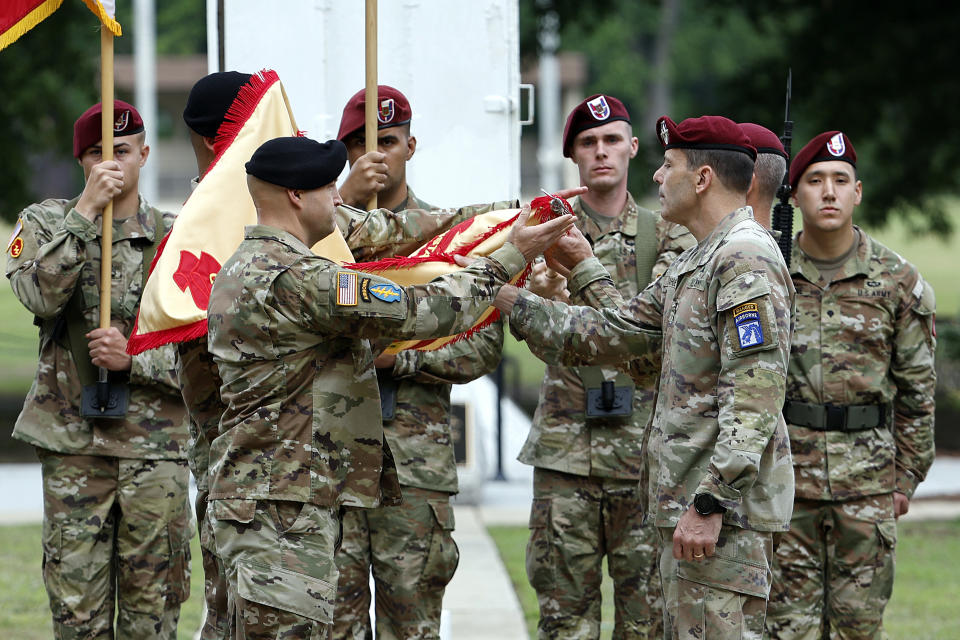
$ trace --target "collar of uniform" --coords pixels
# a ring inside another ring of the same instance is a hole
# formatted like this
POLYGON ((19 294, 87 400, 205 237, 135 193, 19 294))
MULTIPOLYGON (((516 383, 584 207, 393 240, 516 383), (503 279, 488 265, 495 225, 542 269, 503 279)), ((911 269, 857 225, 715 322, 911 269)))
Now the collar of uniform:
POLYGON ((120 220, 114 220, 113 231, 113 243, 124 240, 144 239, 152 242, 156 235, 156 220, 153 214, 153 208, 143 197, 139 195, 139 206, 136 214, 120 220))
POLYGON ((705 264, 710 260, 720 244, 734 226, 746 220, 753 220, 753 212, 749 206, 744 206, 732 212, 722 219, 706 238, 698 244, 695 250, 680 255, 685 257, 684 263, 679 266, 679 274, 685 273, 705 264))
POLYGON ((437 208, 418 198, 408 184, 407 187, 407 197, 396 207, 391 210, 395 213, 406 210, 412 209, 433 210, 437 208))
POLYGON ((583 203, 580 196, 576 196, 569 201, 572 209, 578 220, 578 226, 585 235, 589 232, 596 232, 590 234, 595 240, 612 232, 618 232, 625 236, 636 237, 637 228, 638 208, 631 194, 627 191, 627 200, 623 208, 604 230, 600 230, 595 221, 585 212, 583 203))
MULTIPOLYGON (((857 249, 853 256, 841 268, 834 277, 833 282, 857 275, 869 276, 870 270, 870 257, 873 252, 873 241, 865 232, 856 225, 853 227, 858 234, 859 240, 857 249)), ((800 230, 794 236, 791 255, 791 264, 790 271, 791 275, 799 275, 811 283, 816 283, 820 280, 819 271, 799 246, 800 230)))
POLYGON ((302 241, 292 234, 279 228, 260 224, 249 225, 244 228, 244 239, 251 239, 274 240, 290 247, 297 252, 305 254, 312 254, 310 247, 307 247, 302 241))

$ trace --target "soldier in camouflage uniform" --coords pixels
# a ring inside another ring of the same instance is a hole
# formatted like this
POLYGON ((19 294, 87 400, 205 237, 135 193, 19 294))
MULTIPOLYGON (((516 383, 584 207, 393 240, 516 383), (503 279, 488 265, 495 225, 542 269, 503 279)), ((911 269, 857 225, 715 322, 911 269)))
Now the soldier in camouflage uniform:
MULTIPOLYGON (((208 492, 209 443, 218 435, 220 419, 224 409, 219 393, 221 383, 217 368, 207 349, 207 337, 203 337, 177 344, 178 354, 177 370, 182 394, 190 416, 191 436, 188 451, 198 490, 196 508, 204 570, 206 615, 200 637, 206 640, 225 637, 227 597, 222 568, 217 558, 211 526, 206 514, 208 492)), ((516 206, 511 202, 438 211, 416 200, 396 211, 382 209, 368 213, 348 207, 338 207, 337 221, 351 248, 367 260, 375 258, 372 253, 382 246, 393 248, 399 243, 416 247, 451 226, 479 212, 516 206), (418 209, 413 211, 402 211, 406 208, 418 209)), ((242 87, 250 78, 249 74, 234 72, 217 72, 202 78, 192 88, 182 117, 189 128, 201 178, 215 158, 214 140, 226 113, 242 87)), ((360 176, 352 170, 347 182, 354 183, 360 176)))
POLYGON ((43 540, 43 575, 51 605, 55 638, 115 637, 124 638, 175 638, 180 605, 189 595, 189 542, 191 531, 186 454, 187 428, 173 370, 173 351, 168 347, 132 357, 125 353, 126 337, 132 331, 150 259, 174 218, 150 206, 138 194, 139 171, 148 158, 141 118, 132 105, 115 101, 114 161, 101 161, 101 105, 89 109, 75 123, 74 150, 87 180, 81 196, 72 200, 47 200, 23 210, 8 249, 7 275, 19 300, 35 315, 40 331, 39 367, 14 430, 14 436, 35 446, 42 465, 44 501, 43 540), (81 416, 81 386, 96 382, 96 367, 106 367, 112 385, 127 384, 130 396, 125 417, 106 419, 81 416), (110 329, 99 327, 100 214, 110 200, 114 203, 110 329))
POLYGON ((794 244, 791 270, 798 297, 784 412, 789 427, 796 482, 796 496, 790 530, 777 548, 774 585, 767 625, 771 637, 787 639, 826 638, 862 639, 883 637, 882 616, 893 587, 897 518, 907 511, 910 499, 934 458, 934 293, 915 267, 853 225, 852 218, 863 189, 856 175, 856 153, 848 137, 837 130, 815 136, 798 154, 790 170, 790 183, 803 217, 803 228, 794 244))
MULTIPOLYGON (((641 443, 653 404, 656 375, 635 386, 632 380, 612 367, 546 367, 537 410, 519 460, 534 467, 534 494, 526 559, 528 578, 537 593, 540 611, 539 636, 543 638, 598 638, 600 633, 602 559, 606 555, 614 589, 614 638, 653 638, 662 635, 662 598, 658 568, 658 538, 655 526, 644 526, 638 486, 642 468, 641 443), (601 390, 605 379, 616 390, 609 407, 603 404, 601 390)), ((563 138, 563 153, 578 166, 581 184, 590 190, 571 201, 578 227, 592 245, 595 256, 606 269, 623 297, 633 298, 666 269, 672 259, 697 242, 685 228, 663 221, 657 213, 638 207, 627 189, 628 161, 636 155, 639 141, 632 134, 628 110, 616 97, 594 94, 580 103, 568 116, 563 138), (664 270, 653 272, 656 264, 664 270)), ((565 300, 566 296, 554 288, 566 287, 566 281, 538 262, 530 290, 544 297, 565 300)))
POLYGON ((218 436, 211 445, 211 510, 217 549, 225 565, 234 638, 324 638, 333 620, 337 578, 334 552, 339 543, 340 510, 394 504, 400 496, 393 459, 383 437, 370 338, 432 338, 466 330, 481 315, 500 286, 571 225, 572 215, 529 228, 518 222, 504 247, 477 265, 425 285, 403 289, 381 277, 348 270, 311 253, 308 248, 335 229, 336 178, 345 163, 346 151, 338 140, 321 144, 305 138, 278 138, 262 145, 247 164, 248 179, 261 224, 247 228, 245 240, 223 267, 213 287, 208 314, 209 347, 220 370, 225 411, 218 436))
POLYGON ((662 352, 661 375, 652 422, 645 435, 647 510, 661 537, 660 569, 665 601, 665 638, 761 638, 769 586, 773 532, 787 529, 793 496, 793 478, 786 426, 780 412, 784 393, 794 291, 785 265, 773 240, 743 205, 752 176, 754 149, 732 121, 714 115, 675 123, 663 116, 657 126, 665 150, 664 163, 655 174, 665 219, 685 225, 698 240, 698 246, 680 255, 663 276, 626 303, 600 263, 590 257, 589 244, 572 234, 561 241, 551 259, 558 269, 575 267, 569 277, 572 295, 596 308, 566 307, 505 286, 498 295, 496 307, 511 313, 511 329, 526 338, 531 349, 546 362, 576 365, 586 362, 617 365, 641 380, 651 364, 635 360, 641 354, 662 352))
MULTIPOLYGON (((371 597, 369 577, 372 571, 376 585, 376 637, 381 638, 438 638, 443 594, 459 562, 459 552, 452 535, 455 525, 450 499, 459 489, 450 428, 450 385, 469 382, 494 370, 500 361, 503 338, 502 322, 497 322, 466 339, 433 351, 403 351, 395 355, 382 354, 374 360, 380 393, 384 435, 395 460, 403 501, 398 505, 345 512, 343 519, 343 542, 336 556, 339 578, 333 635, 334 639, 373 638, 369 612, 371 597)), ((437 210, 415 196, 406 181, 406 163, 415 152, 416 140, 410 133, 411 108, 404 94, 390 86, 379 86, 378 151, 366 153, 364 133, 365 91, 358 91, 344 107, 338 138, 346 145, 351 171, 340 193, 362 207, 375 192, 380 206, 399 211, 404 209, 437 210)))

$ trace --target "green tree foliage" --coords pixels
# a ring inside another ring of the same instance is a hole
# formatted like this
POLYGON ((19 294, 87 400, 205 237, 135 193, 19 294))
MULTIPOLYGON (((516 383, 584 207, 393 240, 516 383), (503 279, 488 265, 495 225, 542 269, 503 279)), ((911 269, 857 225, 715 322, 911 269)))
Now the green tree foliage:
MULTIPOLYGON (((83 187, 80 169, 75 172, 73 188, 69 193, 40 193, 34 187, 37 174, 49 167, 48 159, 55 158, 62 162, 72 160, 72 125, 79 114, 99 99, 99 65, 100 49, 99 22, 81 1, 69 1, 53 14, 0 53, 0 144, 5 156, 4 171, 0 172, 0 218, 14 221, 21 208, 44 197, 69 197, 83 187)), ((163 0, 156 2, 158 55, 178 55, 206 53, 205 4, 191 0, 163 0)), ((132 0, 120 0, 117 4, 117 17, 123 27, 124 35, 114 41, 117 55, 133 51, 134 23, 132 0)))
MULTIPOLYGON (((74 120, 97 99, 97 86, 94 82, 99 56, 100 39, 97 18, 81 2, 65 2, 59 10, 0 53, 0 143, 5 159, 0 176, 0 214, 7 220, 15 219, 18 212, 37 197, 30 190, 33 173, 45 170, 43 158, 51 156, 68 159, 72 157, 72 128, 74 120)), ((80 170, 76 174, 79 185, 80 170)))
MULTIPOLYGON (((782 118, 783 91, 787 67, 793 67, 793 118, 796 122, 794 151, 819 132, 840 128, 850 136, 858 155, 858 173, 864 184, 864 202, 857 215, 874 225, 882 225, 892 216, 903 217, 913 230, 943 233, 951 228, 944 206, 948 196, 956 196, 960 182, 960 129, 957 125, 956 105, 960 102, 960 81, 956 72, 957 46, 956 24, 960 24, 960 4, 919 1, 908 5, 886 1, 872 3, 787 0, 777 3, 777 12, 771 12, 769 4, 752 4, 748 17, 756 28, 775 35, 779 43, 763 56, 745 60, 737 81, 725 84, 716 104, 720 108, 738 108, 757 122, 777 124, 782 118)), ((727 0, 720 4, 730 10, 741 4, 727 0)))
MULTIPOLYGON (((923 1, 908 6, 888 1, 868 3, 830 1, 781 0, 771 3, 745 3, 734 0, 671 0, 678 3, 678 16, 665 71, 672 99, 668 114, 676 120, 711 113, 759 123, 782 134, 787 70, 793 68, 794 151, 821 130, 844 129, 857 147, 859 172, 864 184, 864 202, 858 212, 860 219, 877 227, 893 216, 902 216, 915 231, 943 233, 951 228, 944 206, 960 185, 960 134, 954 113, 960 97, 955 26, 960 23, 960 5, 923 1)), ((631 172, 631 190, 646 194, 651 165, 659 155, 648 112, 654 78, 653 51, 661 30, 660 15, 669 0, 610 0, 588 3, 571 0, 521 0, 521 50, 528 60, 537 53, 536 29, 540 15, 556 10, 561 22, 561 50, 583 52, 589 61, 589 79, 583 93, 608 92, 623 99, 632 113, 635 132, 644 148, 631 172)))

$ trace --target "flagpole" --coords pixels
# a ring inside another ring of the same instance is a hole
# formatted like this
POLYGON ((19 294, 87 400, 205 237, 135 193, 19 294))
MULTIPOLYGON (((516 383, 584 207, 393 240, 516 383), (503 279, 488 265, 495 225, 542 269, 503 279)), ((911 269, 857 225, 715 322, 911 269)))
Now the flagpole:
MULTIPOLYGON (((101 94, 102 116, 102 136, 101 141, 103 161, 113 160, 114 128, 114 35, 106 25, 101 25, 101 94)), ((106 204, 101 217, 102 228, 101 243, 100 329, 110 328, 111 309, 112 239, 113 200, 106 204)))
MULTIPOLYGON (((377 0, 366 0, 365 17, 365 153, 378 150, 377 130, 378 89, 377 82, 377 0)), ((367 210, 377 209, 377 196, 375 192, 367 203, 367 210)))

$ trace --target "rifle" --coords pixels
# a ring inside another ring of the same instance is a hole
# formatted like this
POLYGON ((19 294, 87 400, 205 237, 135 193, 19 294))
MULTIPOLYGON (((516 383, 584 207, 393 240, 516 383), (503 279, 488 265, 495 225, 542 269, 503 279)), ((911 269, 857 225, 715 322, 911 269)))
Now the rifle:
POLYGON ((780 138, 787 156, 786 172, 776 194, 779 201, 774 207, 772 217, 772 228, 780 232, 778 244, 786 264, 789 269, 791 258, 792 244, 793 208, 789 201, 792 189, 789 180, 789 170, 791 158, 791 147, 793 122, 790 118, 790 105, 792 93, 792 68, 788 72, 786 92, 786 99, 784 133, 780 138))

